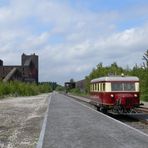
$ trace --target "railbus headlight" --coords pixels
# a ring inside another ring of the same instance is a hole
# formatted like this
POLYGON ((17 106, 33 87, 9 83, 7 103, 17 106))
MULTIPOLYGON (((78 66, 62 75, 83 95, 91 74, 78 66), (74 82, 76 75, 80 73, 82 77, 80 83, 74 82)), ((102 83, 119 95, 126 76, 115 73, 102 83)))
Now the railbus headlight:
POLYGON ((110 97, 113 98, 114 98, 114 94, 111 94, 110 97))
POLYGON ((134 97, 137 98, 139 96, 136 94, 134 94, 134 97))

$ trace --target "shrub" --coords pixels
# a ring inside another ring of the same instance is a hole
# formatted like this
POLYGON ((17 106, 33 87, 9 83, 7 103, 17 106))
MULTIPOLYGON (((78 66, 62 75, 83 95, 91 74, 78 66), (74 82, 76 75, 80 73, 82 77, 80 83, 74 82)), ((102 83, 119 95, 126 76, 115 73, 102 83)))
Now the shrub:
POLYGON ((145 95, 141 95, 141 100, 148 102, 148 94, 143 94, 145 95))
POLYGON ((76 88, 72 89, 71 88, 70 92, 76 94, 80 94, 80 92, 81 94, 80 89, 76 88))
POLYGON ((56 87, 56 91, 65 91, 65 88, 62 86, 59 85, 56 87))
POLYGON ((52 90, 50 85, 44 84, 41 85, 41 84, 38 85, 34 83, 27 83, 15 81, 13 82, 12 80, 11 82, 7 82, 7 83, 0 82, 0 96, 2 97, 8 95, 23 96, 25 96, 38 95, 36 94, 51 92, 52 90))

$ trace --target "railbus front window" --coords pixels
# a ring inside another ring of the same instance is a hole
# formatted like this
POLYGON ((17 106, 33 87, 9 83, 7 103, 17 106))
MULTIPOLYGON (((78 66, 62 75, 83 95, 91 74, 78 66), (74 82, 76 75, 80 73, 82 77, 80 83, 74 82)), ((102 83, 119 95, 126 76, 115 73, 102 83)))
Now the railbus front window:
POLYGON ((122 83, 118 83, 115 82, 111 83, 111 90, 114 91, 123 91, 123 87, 122 83))
POLYGON ((135 91, 135 83, 133 82, 112 82, 111 85, 111 90, 114 91, 135 91))
POLYGON ((135 91, 135 83, 124 83, 124 90, 129 91, 135 91))

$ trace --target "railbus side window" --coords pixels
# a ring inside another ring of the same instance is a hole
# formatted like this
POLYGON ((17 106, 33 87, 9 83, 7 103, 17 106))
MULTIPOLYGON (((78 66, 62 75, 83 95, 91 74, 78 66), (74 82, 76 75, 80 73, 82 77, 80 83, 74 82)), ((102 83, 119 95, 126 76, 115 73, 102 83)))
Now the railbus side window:
POLYGON ((105 83, 103 83, 102 86, 103 90, 102 88, 102 91, 105 91, 105 83))
POLYGON ((96 82, 96 91, 98 91, 98 86, 96 82))
POLYGON ((96 91, 98 91, 98 83, 96 83, 96 91))
POLYGON ((98 91, 98 87, 96 82, 96 91, 98 91))
POLYGON ((92 83, 92 91, 94 91, 94 87, 92 83))
POLYGON ((97 91, 99 91, 99 83, 97 83, 97 91))
POLYGON ((95 91, 95 84, 93 84, 93 91, 95 91))
POLYGON ((98 90, 100 93, 100 83, 98 83, 98 90))
POLYGON ((102 83, 100 83, 100 91, 102 91, 102 83))

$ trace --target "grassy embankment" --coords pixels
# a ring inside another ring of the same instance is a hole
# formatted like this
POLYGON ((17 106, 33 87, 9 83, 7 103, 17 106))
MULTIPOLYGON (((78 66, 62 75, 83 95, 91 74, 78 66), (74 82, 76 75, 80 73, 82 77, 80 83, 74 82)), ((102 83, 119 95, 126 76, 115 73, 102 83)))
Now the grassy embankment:
POLYGON ((142 101, 148 102, 148 91, 143 91, 145 92, 141 92, 140 99, 142 101))
POLYGON ((69 94, 70 92, 71 94, 80 96, 85 97, 89 96, 89 93, 81 92, 80 89, 76 88, 69 90, 69 94))
POLYGON ((37 95, 41 93, 45 93, 53 91, 52 90, 50 86, 51 85, 45 84, 40 84, 38 85, 34 83, 30 83, 16 82, 8 82, 6 83, 0 82, 0 98, 2 98, 6 96, 26 96, 37 95))

